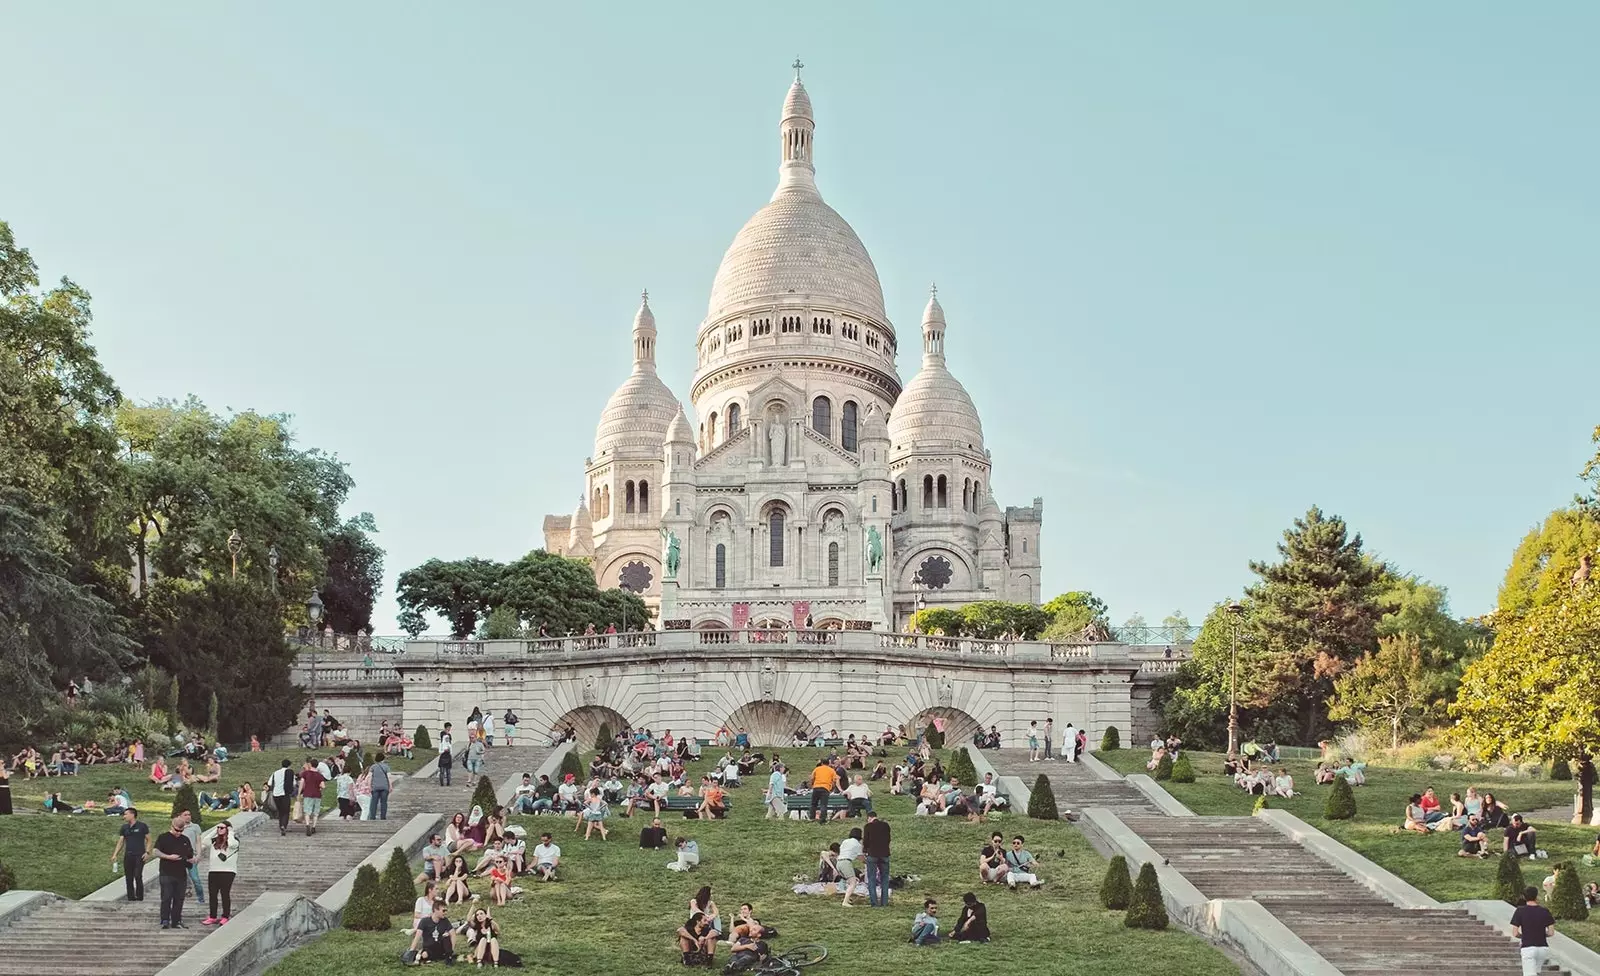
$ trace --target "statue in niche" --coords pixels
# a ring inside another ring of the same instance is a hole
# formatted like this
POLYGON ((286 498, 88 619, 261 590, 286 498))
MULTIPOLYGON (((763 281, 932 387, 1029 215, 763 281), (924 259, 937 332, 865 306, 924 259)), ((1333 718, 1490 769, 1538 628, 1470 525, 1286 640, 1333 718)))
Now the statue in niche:
POLYGON ((582 694, 582 700, 585 705, 594 705, 597 700, 597 694, 594 676, 586 676, 583 681, 582 694))
POLYGON ((953 684, 950 678, 946 676, 939 679, 938 694, 939 705, 948 707, 953 703, 953 684))
POLYGON ((875 575, 879 573, 883 562, 883 540, 876 526, 869 526, 867 532, 867 551, 869 567, 869 572, 875 575))
POLYGON ((787 437, 786 424, 779 420, 768 424, 768 440, 769 450, 768 463, 773 466, 785 466, 787 462, 787 437))
POLYGON ((836 533, 842 531, 844 523, 843 515, 836 510, 830 510, 824 518, 824 532, 831 533, 836 533))
POLYGON ((680 543, 678 537, 670 529, 662 528, 661 532, 663 541, 664 561, 666 572, 666 579, 675 581, 680 561, 680 543))
POLYGON ((763 667, 760 677, 760 684, 762 700, 770 702, 774 700, 777 672, 773 665, 768 664, 763 667))

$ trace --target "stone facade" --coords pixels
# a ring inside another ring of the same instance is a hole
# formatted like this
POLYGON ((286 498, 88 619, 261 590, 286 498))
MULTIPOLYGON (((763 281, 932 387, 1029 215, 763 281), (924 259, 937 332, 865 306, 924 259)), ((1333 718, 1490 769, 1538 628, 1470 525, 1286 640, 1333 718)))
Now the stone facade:
POLYGON ((655 372, 656 321, 646 295, 632 325, 633 371, 603 411, 577 512, 544 519, 545 549, 592 559, 599 585, 639 591, 665 620, 705 630, 773 626, 900 629, 917 606, 953 606, 986 599, 1040 602, 1042 499, 1003 511, 994 500, 991 463, 977 409, 945 362, 946 315, 935 292, 923 312, 921 369, 903 388, 896 365, 898 341, 871 257, 849 224, 824 202, 815 182, 815 120, 809 95, 797 75, 780 113, 780 173, 774 197, 739 230, 715 277, 706 316, 696 332, 697 366, 689 393, 694 422, 655 372), (676 545, 676 574, 665 550, 676 545))

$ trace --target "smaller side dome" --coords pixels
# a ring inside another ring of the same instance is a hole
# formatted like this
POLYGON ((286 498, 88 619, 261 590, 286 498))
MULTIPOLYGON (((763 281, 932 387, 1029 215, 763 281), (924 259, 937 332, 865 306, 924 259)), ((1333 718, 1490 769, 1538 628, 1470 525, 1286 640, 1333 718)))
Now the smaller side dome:
POLYGON ((981 454, 984 450, 981 420, 969 394, 946 367, 944 349, 946 326, 944 310, 938 300, 935 285, 924 312, 923 321, 924 354, 922 368, 903 389, 890 414, 888 428, 892 455, 903 455, 918 447, 965 450, 981 454))
POLYGON ((814 120, 812 105, 808 93, 797 76, 788 92, 783 107, 782 122, 787 122, 794 119, 814 120))
POLYGON ((667 429, 664 444, 694 444, 694 433, 680 404, 678 411, 667 429))

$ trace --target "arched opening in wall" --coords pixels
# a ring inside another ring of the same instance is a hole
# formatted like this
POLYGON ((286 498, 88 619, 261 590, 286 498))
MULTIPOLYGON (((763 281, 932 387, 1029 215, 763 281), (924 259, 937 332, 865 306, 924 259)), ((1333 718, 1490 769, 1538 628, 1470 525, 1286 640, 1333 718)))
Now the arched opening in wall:
POLYGON ((923 510, 934 508, 933 501, 933 477, 926 474, 923 480, 922 505, 923 510))
POLYGON ((741 409, 740 405, 736 403, 728 404, 726 416, 726 424, 729 438, 735 435, 741 430, 741 409))
POLYGON ((725 623, 714 619, 703 621, 694 625, 694 629, 698 631, 726 631, 730 629, 725 623))
POLYGON ((812 409, 812 426, 814 431, 825 439, 831 439, 831 400, 825 396, 818 396, 813 400, 812 409))
POLYGON ((937 481, 937 508, 948 508, 947 480, 945 475, 939 475, 937 481))
POLYGON ((596 486, 593 490, 590 506, 590 511, 592 516, 597 518, 601 516, 602 512, 601 508, 602 496, 600 487, 596 486))
POLYGON ((844 626, 844 622, 842 618, 834 617, 828 617, 813 621, 813 629, 820 630, 842 630, 844 626))
POLYGON ((963 710, 948 706, 932 706, 921 710, 915 714, 908 717, 907 726, 914 734, 924 729, 936 719, 942 727, 947 749, 965 745, 970 746, 975 733, 984 726, 974 717, 963 710))
POLYGON ((973 509, 971 502, 972 495, 971 488, 971 478, 966 478, 963 482, 963 486, 962 507, 964 511, 972 511, 973 509))
POLYGON ((636 512, 636 497, 635 484, 631 479, 625 483, 625 513, 631 514, 636 512))
POLYGON ((709 416, 707 421, 708 441, 708 448, 717 446, 718 440, 718 413, 712 412, 709 416))
POLYGON ((841 418, 841 446, 848 451, 855 452, 858 448, 858 405, 853 401, 847 401, 842 405, 841 418))
POLYGON ((609 485, 604 485, 601 491, 601 507, 602 511, 598 514, 602 517, 610 517, 611 499, 609 489, 609 485))
POLYGON ((981 499, 982 490, 980 481, 975 480, 973 484, 973 510, 976 512, 981 510, 981 499))
POLYGON ((613 735, 625 728, 631 727, 629 720, 619 712, 609 707, 594 705, 587 705, 569 710, 556 720, 551 729, 557 735, 570 725, 576 735, 576 748, 583 751, 591 750, 595 746, 599 729, 602 724, 607 725, 613 735))
POLYGON ((908 508, 908 490, 906 481, 903 478, 898 481, 898 492, 899 496, 898 505, 898 511, 905 512, 908 508))
POLYGON ((649 497, 649 488, 648 481, 642 480, 639 482, 638 495, 638 511, 642 513, 646 513, 650 511, 649 497))
POLYGON ((745 704, 730 714, 727 719, 727 727, 737 734, 741 729, 747 732, 753 745, 767 747, 787 747, 792 741, 796 731, 803 730, 808 736, 814 724, 806 714, 794 705, 780 701, 758 701, 745 704))

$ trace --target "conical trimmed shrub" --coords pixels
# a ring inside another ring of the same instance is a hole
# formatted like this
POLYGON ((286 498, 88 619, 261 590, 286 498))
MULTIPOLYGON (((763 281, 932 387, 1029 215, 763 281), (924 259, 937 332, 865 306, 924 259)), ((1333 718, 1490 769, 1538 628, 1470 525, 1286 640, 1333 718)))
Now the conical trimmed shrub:
POLYGON ((966 748, 962 747, 955 750, 948 771, 948 775, 963 785, 970 786, 976 783, 978 776, 974 765, 966 748))
POLYGON ((1183 753, 1172 764, 1170 779, 1173 783, 1193 783, 1196 779, 1196 775, 1187 753, 1183 753))
POLYGON ((473 793, 470 806, 480 807, 486 815, 493 812, 498 804, 493 784, 487 775, 481 776, 473 793))
POLYGON ((1324 818, 1328 820, 1352 820, 1356 815, 1356 803, 1353 791, 1345 776, 1340 773, 1335 779, 1325 804, 1324 818))
POLYGON ((611 746, 614 735, 608 723, 602 722, 597 732, 594 748, 598 752, 606 752, 611 746))
POLYGON ((1552 761, 1549 778, 1554 781, 1570 781, 1572 778, 1572 774, 1569 761, 1564 759, 1559 758, 1552 761))
POLYGON ((577 780, 582 780, 584 776, 583 766, 575 750, 569 750, 562 757, 560 768, 561 779, 569 774, 577 780))
POLYGON ((1504 852, 1499 862, 1493 894, 1494 898, 1519 907, 1524 903, 1523 895, 1526 885, 1517 856, 1509 852, 1504 852))
POLYGON ((1115 726, 1108 726, 1103 735, 1100 747, 1100 751, 1105 752, 1115 751, 1120 749, 1120 734, 1118 730, 1115 726))
POLYGON ((196 793, 192 786, 186 783, 174 792, 171 809, 171 815, 175 817, 182 811, 189 811, 194 824, 204 827, 202 810, 196 793))
POLYGON ((1558 866, 1556 880, 1546 906, 1557 920, 1582 921, 1589 919, 1590 911, 1587 906, 1582 891, 1582 885, 1575 866, 1571 861, 1558 866))
POLYGON ((413 735, 413 746, 415 750, 430 750, 434 748, 429 731, 425 724, 418 726, 413 735))
POLYGON ((1027 813, 1030 818, 1044 820, 1059 820, 1059 812, 1050 782, 1047 776, 1040 774, 1033 786, 1028 805, 1027 813))
POLYGON ((0 894, 10 891, 16 887, 16 881, 14 873, 4 862, 0 862, 0 894))
POLYGON ((1169 920, 1153 863, 1145 863, 1142 867, 1134 886, 1124 921, 1125 927, 1158 930, 1167 929, 1169 920))
POLYGON ((1257 797, 1253 807, 1252 812, 1254 813, 1271 808, 1269 801, 1267 796, 1263 794, 1257 797))
POLYGON ((1166 781, 1171 779, 1174 766, 1174 762, 1169 754, 1164 753, 1159 760, 1153 772, 1153 778, 1158 781, 1166 781))
POLYGON ((381 887, 382 883, 378 871, 370 865, 362 865, 357 872, 350 897, 343 911, 342 926, 348 929, 370 931, 387 930, 390 926, 390 914, 384 902, 381 887))
POLYGON ((931 722, 924 730, 924 737, 931 749, 944 749, 945 741, 944 733, 938 730, 931 722))
POLYGON ((1114 910, 1126 910, 1130 904, 1133 888, 1133 882, 1125 856, 1117 855, 1111 859, 1100 889, 1099 896, 1103 907, 1114 910))
POLYGON ((411 912, 417 894, 409 861, 403 849, 399 847, 393 847, 389 861, 381 877, 381 885, 384 903, 390 915, 411 912))

